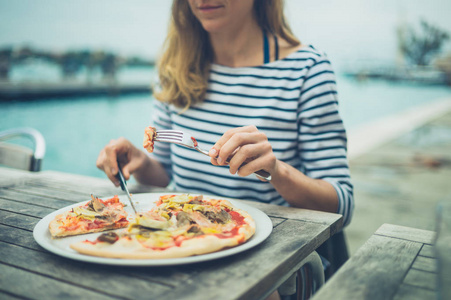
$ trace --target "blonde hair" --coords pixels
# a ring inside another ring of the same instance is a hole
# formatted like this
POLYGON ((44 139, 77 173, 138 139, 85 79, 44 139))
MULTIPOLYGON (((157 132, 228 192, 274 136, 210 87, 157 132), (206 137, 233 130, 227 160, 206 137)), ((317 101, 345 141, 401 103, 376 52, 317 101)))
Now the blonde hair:
MULTIPOLYGON (((158 63, 158 70, 161 89, 153 94, 157 100, 186 109, 195 104, 203 101, 206 92, 210 67, 213 60, 213 51, 211 47, 208 34, 194 15, 189 6, 188 0, 174 0, 172 6, 172 15, 162 55, 158 63)), ((300 44, 299 40, 294 36, 287 23, 283 11, 283 0, 254 0, 254 10, 258 24, 263 30, 281 37, 294 46, 300 44)))

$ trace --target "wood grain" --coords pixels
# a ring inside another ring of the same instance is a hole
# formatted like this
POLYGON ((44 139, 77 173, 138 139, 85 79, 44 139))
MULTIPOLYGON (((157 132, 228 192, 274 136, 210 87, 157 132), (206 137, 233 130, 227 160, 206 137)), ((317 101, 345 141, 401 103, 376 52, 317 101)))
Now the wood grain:
POLYGON ((405 284, 402 284, 398 290, 397 293, 393 299, 396 300, 433 300, 437 298, 435 292, 430 290, 428 290, 405 284))
POLYGON ((377 235, 373 235, 355 254, 329 281, 314 297, 315 300, 320 299, 389 299, 393 298, 398 288, 403 281, 404 277, 421 248, 422 244, 410 241, 382 236, 377 235))
POLYGON ((407 274, 403 283, 418 287, 434 291, 436 288, 437 274, 420 270, 414 269, 410 269, 407 274))
POLYGON ((384 236, 388 236, 393 238, 397 238, 432 245, 434 241, 435 237, 435 233, 431 231, 413 228, 403 226, 387 224, 383 224, 376 232, 375 234, 384 236))

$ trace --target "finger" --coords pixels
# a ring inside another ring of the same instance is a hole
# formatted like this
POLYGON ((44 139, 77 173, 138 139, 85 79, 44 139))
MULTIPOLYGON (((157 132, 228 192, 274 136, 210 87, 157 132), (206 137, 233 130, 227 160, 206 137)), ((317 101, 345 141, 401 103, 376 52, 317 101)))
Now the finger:
POLYGON ((271 175, 271 171, 274 170, 275 165, 277 160, 274 154, 272 153, 266 153, 266 154, 248 162, 240 167, 237 172, 238 176, 245 177, 251 175, 251 174, 259 171, 260 170, 264 170, 270 173, 271 175))
POLYGON ((96 162, 96 166, 105 173, 110 180, 111 181, 112 181, 115 186, 118 186, 119 184, 118 180, 115 177, 111 172, 111 168, 108 164, 107 156, 106 155, 105 148, 100 152, 96 162))
POLYGON ((103 165, 104 163, 104 171, 110 180, 117 186, 119 186, 119 181, 116 176, 117 176, 119 167, 118 162, 118 158, 121 157, 121 161, 126 162, 128 161, 127 156, 129 147, 129 143, 125 138, 120 138, 117 140, 112 140, 104 149, 104 156, 105 154, 103 165))
POLYGON ((260 156, 264 154, 266 150, 259 144, 247 144, 245 145, 240 147, 238 151, 235 152, 233 156, 230 160, 229 163, 230 173, 234 174, 245 164, 246 164, 260 156))
POLYGON ((211 157, 211 159, 210 160, 213 165, 218 166, 219 166, 219 163, 218 163, 216 158, 215 157, 211 157))
POLYGON ((221 137, 209 151, 209 155, 212 157, 217 157, 224 144, 233 136, 237 133, 242 132, 249 132, 247 133, 259 131, 258 130, 255 126, 251 125, 247 126, 235 128, 229 130, 224 133, 221 137))
POLYGON ((219 164, 225 164, 230 157, 235 155, 235 152, 239 152, 243 146, 247 145, 258 144, 262 142, 267 141, 266 135, 262 133, 257 131, 258 132, 238 132, 233 135, 222 147, 217 158, 219 164))
POLYGON ((117 159, 118 158, 116 145, 111 145, 113 146, 106 147, 105 150, 105 164, 106 164, 105 168, 105 172, 107 172, 113 175, 113 176, 117 174, 118 170, 118 166, 117 159))

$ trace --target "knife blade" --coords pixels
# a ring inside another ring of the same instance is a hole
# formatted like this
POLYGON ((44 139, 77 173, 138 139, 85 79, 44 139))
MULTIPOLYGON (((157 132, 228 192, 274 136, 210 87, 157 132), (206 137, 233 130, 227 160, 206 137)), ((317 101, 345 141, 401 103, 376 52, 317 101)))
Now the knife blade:
POLYGON ((137 212, 128 189, 126 183, 125 179, 122 173, 119 163, 118 164, 118 174, 116 175, 116 179, 117 177, 119 181, 121 186, 121 189, 126 192, 127 196, 132 207, 136 215, 137 212))

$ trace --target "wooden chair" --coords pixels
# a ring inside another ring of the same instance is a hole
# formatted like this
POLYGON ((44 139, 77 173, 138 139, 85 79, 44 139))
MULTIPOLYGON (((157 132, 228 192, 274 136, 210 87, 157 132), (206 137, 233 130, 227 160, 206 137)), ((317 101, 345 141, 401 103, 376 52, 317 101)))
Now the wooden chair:
POLYGON ((41 170, 42 162, 45 154, 46 146, 45 140, 40 132, 32 128, 15 128, 0 132, 0 164, 9 167, 36 172, 41 170), (34 144, 34 149, 27 148, 27 147, 10 143, 5 141, 15 138, 30 139, 34 144))

